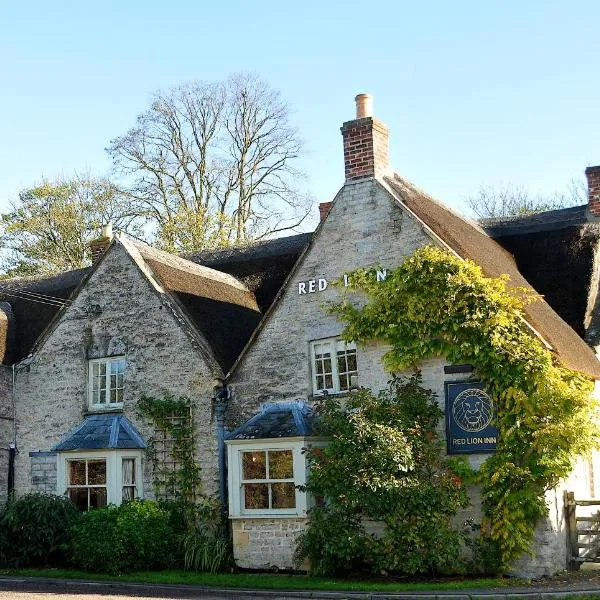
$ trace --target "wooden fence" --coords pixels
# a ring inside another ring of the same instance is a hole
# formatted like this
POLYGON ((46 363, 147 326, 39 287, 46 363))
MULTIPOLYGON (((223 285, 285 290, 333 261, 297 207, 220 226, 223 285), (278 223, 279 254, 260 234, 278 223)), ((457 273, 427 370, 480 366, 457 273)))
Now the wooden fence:
POLYGON ((600 499, 576 499, 574 492, 565 492, 565 507, 569 538, 570 556, 570 568, 577 569, 583 562, 600 563, 600 499), (588 507, 584 514, 578 513, 578 507, 588 507), (596 511, 589 507, 598 507, 596 511))

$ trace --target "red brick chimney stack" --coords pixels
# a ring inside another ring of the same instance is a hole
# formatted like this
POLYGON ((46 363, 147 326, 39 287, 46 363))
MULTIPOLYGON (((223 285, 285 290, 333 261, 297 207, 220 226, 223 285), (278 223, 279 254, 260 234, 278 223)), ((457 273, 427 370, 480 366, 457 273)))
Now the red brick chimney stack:
POLYGON ((591 214, 600 218, 600 166, 591 166, 586 169, 585 173, 587 178, 588 188, 588 208, 591 214))
POLYGON ((356 98, 356 120, 345 122, 341 128, 343 138, 346 181, 352 181, 370 177, 379 177, 389 172, 389 151, 388 142, 389 134, 387 126, 381 122, 373 118, 373 97, 368 94, 358 94, 356 98))
POLYGON ((328 202, 320 203, 319 205, 320 221, 323 221, 327 216, 331 208, 332 204, 331 200, 330 202, 328 202))

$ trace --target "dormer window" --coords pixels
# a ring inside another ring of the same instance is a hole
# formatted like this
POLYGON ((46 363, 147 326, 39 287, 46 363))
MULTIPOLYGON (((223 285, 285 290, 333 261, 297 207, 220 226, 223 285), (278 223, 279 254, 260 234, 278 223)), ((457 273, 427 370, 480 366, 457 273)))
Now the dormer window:
POLYGON ((91 409, 121 408, 123 403, 125 361, 125 357, 113 357, 111 358, 94 359, 89 361, 89 404, 91 409))

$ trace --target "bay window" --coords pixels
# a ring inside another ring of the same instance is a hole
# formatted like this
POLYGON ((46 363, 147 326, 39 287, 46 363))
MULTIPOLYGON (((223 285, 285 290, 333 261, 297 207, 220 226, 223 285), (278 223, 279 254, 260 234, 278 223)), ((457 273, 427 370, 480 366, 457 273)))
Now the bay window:
POLYGON ((63 494, 70 498, 79 510, 85 511, 138 498, 143 497, 142 478, 142 452, 138 450, 100 450, 83 452, 57 452, 58 494, 63 494))

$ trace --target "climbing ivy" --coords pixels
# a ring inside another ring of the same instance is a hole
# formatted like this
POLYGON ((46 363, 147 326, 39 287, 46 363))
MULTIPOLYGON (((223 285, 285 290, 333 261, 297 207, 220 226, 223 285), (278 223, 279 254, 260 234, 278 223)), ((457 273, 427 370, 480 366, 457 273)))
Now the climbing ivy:
POLYGON ((577 457, 599 445, 600 435, 593 415, 597 405, 592 395, 593 381, 588 377, 565 367, 527 327, 523 307, 537 299, 531 291, 507 287, 508 277, 487 278, 477 265, 436 247, 427 246, 417 250, 397 269, 389 271, 385 281, 378 282, 373 270, 364 269, 348 274, 349 290, 365 292, 369 300, 364 305, 356 295, 348 294, 330 310, 345 323, 343 337, 349 341, 383 340, 391 347, 384 357, 385 366, 393 372, 416 367, 421 360, 434 356, 445 356, 449 363, 468 363, 475 366, 477 378, 484 381, 497 406, 498 445, 496 451, 480 468, 478 479, 481 485, 484 519, 481 530, 498 548, 502 568, 508 566, 512 560, 530 549, 536 523, 548 513, 543 494, 570 473, 577 457))
POLYGON ((137 413, 152 423, 156 433, 162 431, 172 446, 169 450, 169 460, 165 461, 165 453, 158 451, 158 441, 155 436, 151 437, 148 444, 148 454, 153 465, 154 488, 158 497, 170 497, 190 505, 196 501, 200 488, 200 470, 195 458, 195 428, 192 416, 192 401, 186 397, 175 398, 171 395, 166 395, 162 398, 143 396, 137 403, 137 413))

